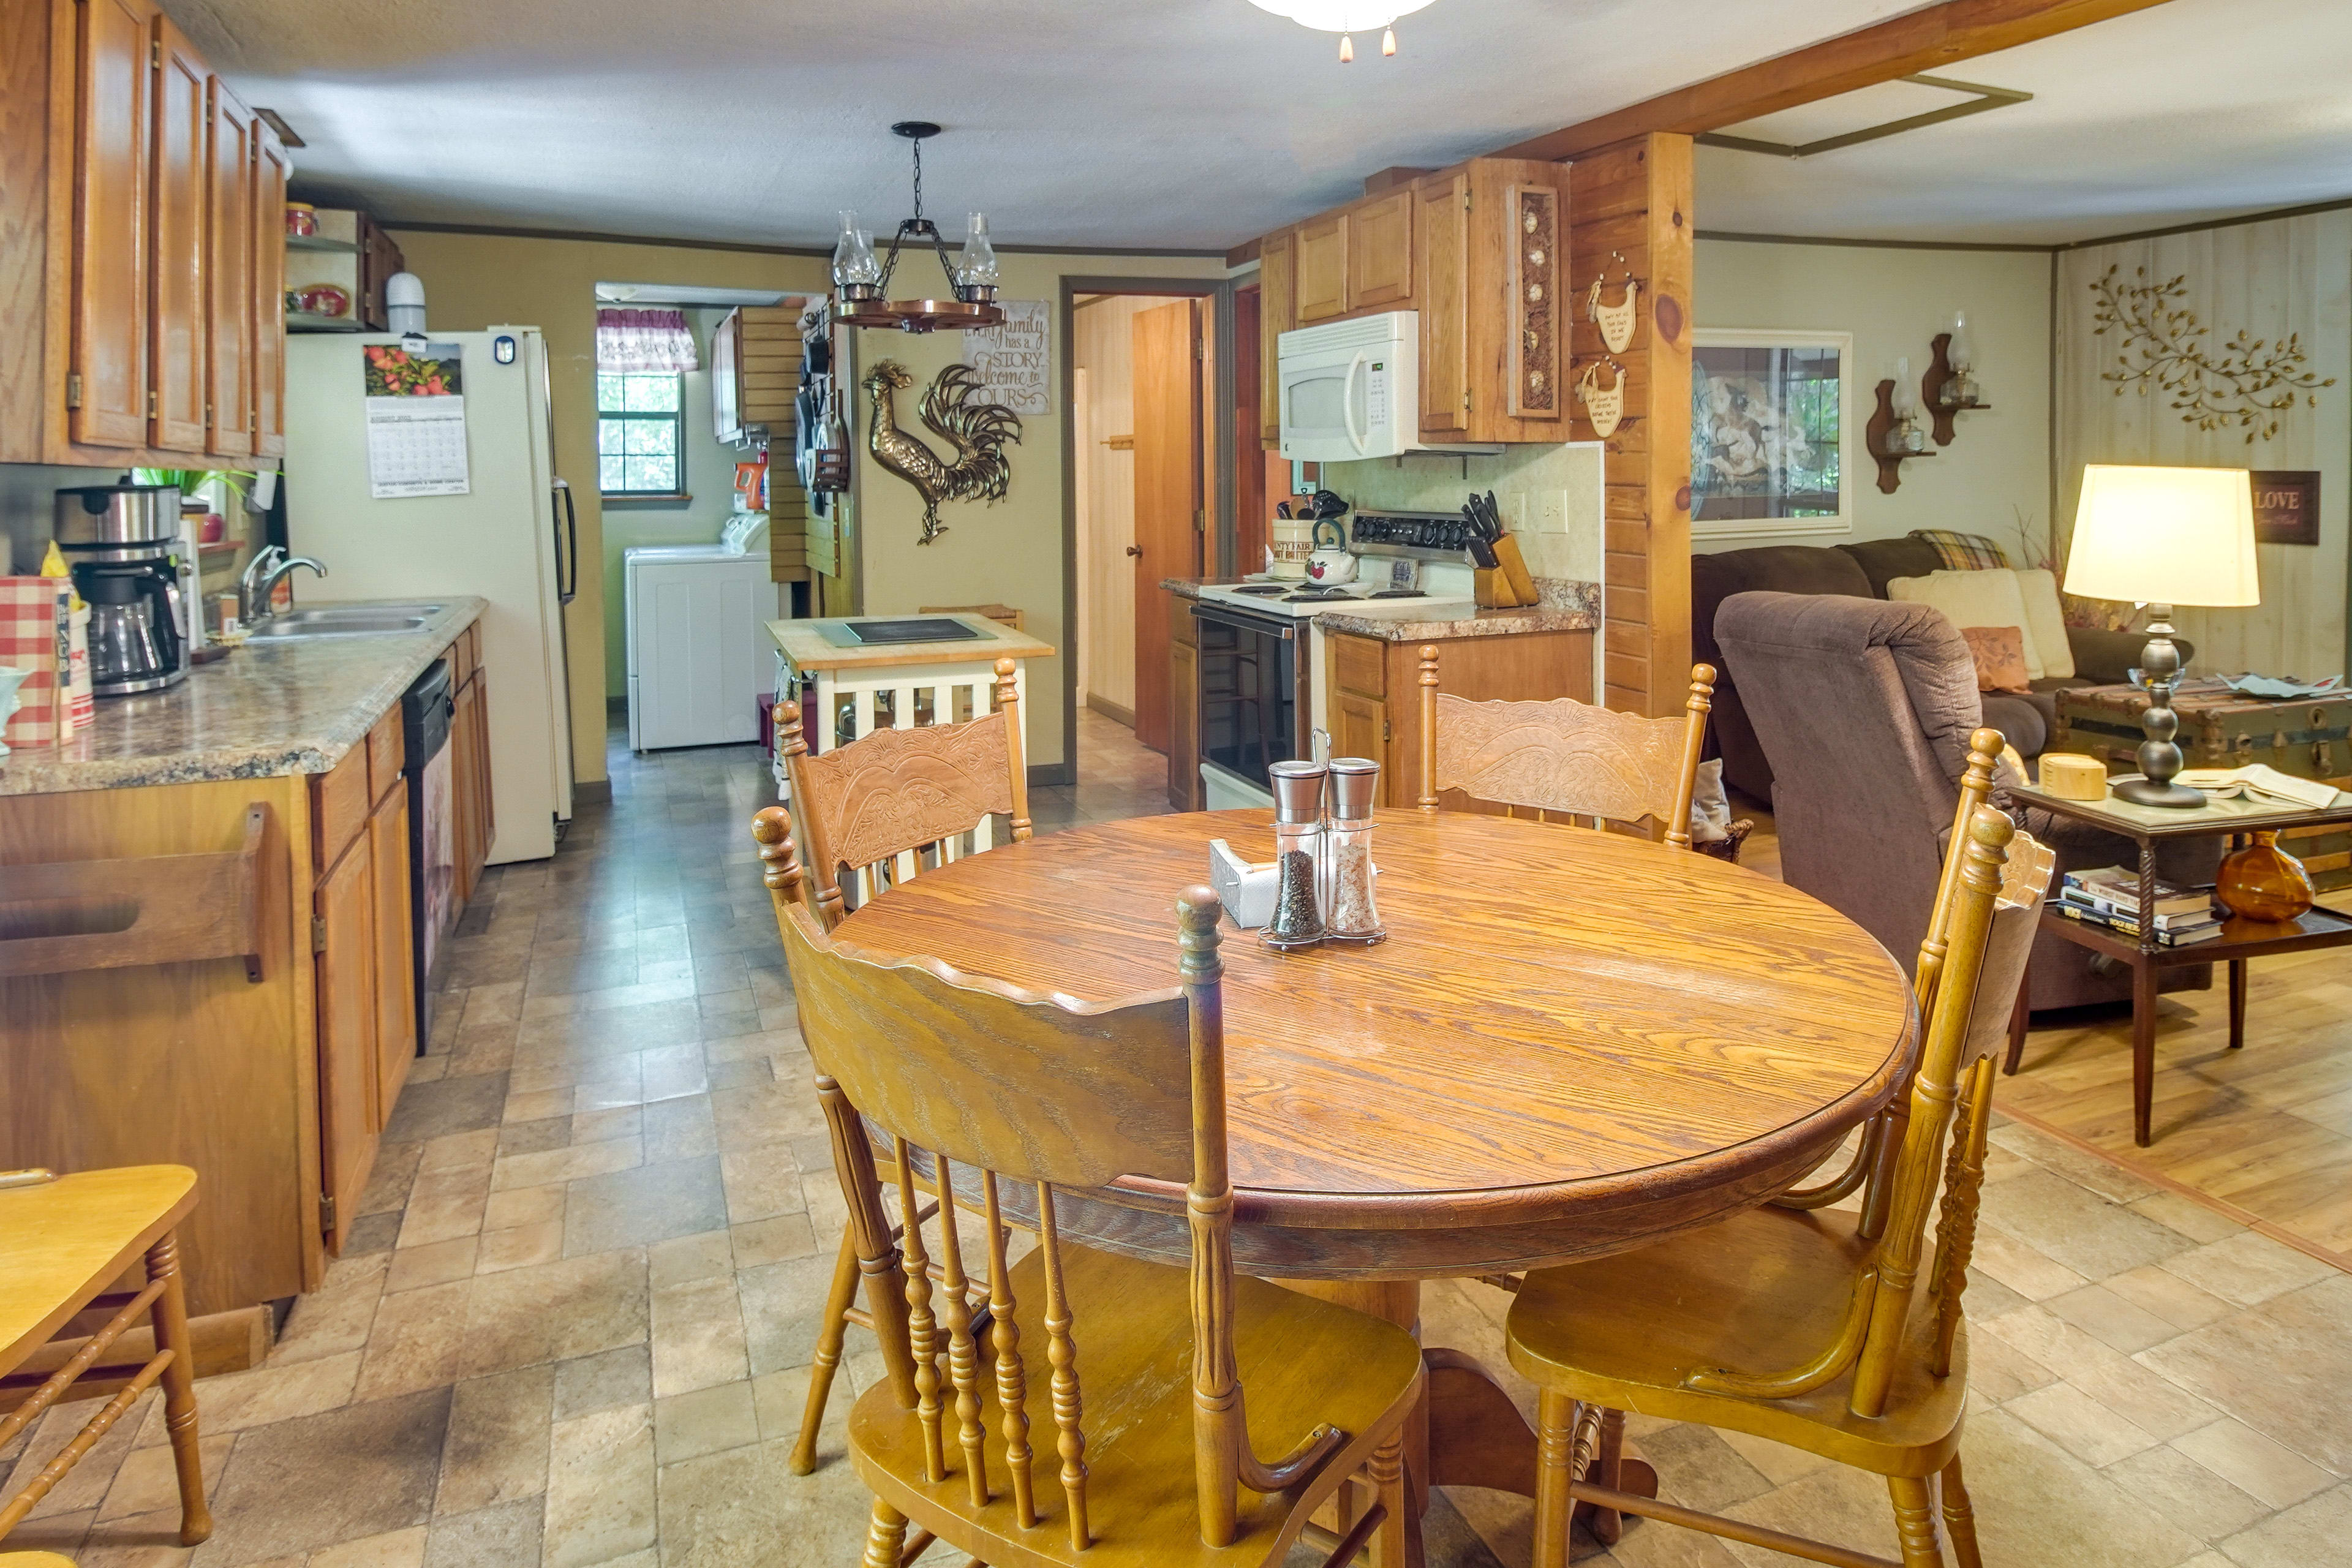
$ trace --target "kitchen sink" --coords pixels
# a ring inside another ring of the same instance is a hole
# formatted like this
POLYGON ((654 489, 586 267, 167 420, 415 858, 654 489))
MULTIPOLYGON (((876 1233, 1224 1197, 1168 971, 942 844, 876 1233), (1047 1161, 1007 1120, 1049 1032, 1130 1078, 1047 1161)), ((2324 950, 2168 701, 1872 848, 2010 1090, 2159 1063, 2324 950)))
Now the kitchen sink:
POLYGON ((254 628, 249 635, 255 640, 275 640, 298 637, 341 637, 398 634, 415 631, 425 623, 423 616, 347 614, 328 618, 304 618, 319 615, 315 611, 272 618, 254 628))
POLYGON ((376 604, 330 605, 293 610, 271 618, 272 624, 320 624, 381 621, 404 618, 415 624, 439 613, 445 606, 437 604, 383 603, 376 604))

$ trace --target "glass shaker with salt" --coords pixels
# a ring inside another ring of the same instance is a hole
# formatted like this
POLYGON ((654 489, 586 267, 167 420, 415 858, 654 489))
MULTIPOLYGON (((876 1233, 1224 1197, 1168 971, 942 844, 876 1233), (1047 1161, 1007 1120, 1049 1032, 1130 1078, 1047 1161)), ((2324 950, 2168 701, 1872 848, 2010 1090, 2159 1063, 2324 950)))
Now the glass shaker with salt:
POLYGON ((1325 851, 1329 868, 1329 894, 1326 904, 1327 940, 1369 946, 1386 940, 1374 900, 1371 846, 1380 764, 1375 760, 1337 757, 1328 764, 1331 781, 1331 817, 1327 828, 1325 851))
POLYGON ((1287 761, 1273 763, 1269 771, 1275 798, 1276 856, 1276 890, 1274 915, 1260 937, 1270 947, 1285 951, 1314 948, 1324 940, 1326 930, 1318 896, 1323 858, 1323 797, 1328 770, 1323 763, 1287 761))

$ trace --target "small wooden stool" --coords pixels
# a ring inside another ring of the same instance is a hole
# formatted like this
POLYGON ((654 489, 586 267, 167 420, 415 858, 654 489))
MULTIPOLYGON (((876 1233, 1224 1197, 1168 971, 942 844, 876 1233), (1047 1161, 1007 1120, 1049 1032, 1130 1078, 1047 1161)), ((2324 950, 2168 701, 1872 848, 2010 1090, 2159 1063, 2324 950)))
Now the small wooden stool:
MULTIPOLYGON (((0 1404, 19 1396, 23 1402, 0 1419, 0 1447, 13 1440, 81 1377, 123 1382, 123 1385, 22 1491, 0 1503, 0 1538, 5 1538, 152 1384, 161 1381, 182 1502, 181 1543, 191 1547, 207 1539, 213 1530, 200 1468, 193 1361, 174 1226, 194 1208, 196 1173, 182 1165, 156 1165, 91 1171, 58 1177, 46 1171, 0 1172, 0 1404), (112 1309, 115 1315, 54 1373, 16 1371, 79 1314, 92 1309, 112 1309), (142 1364, 96 1364, 100 1357, 143 1313, 150 1316, 156 1352, 142 1364), (105 1289, 143 1254, 148 1284, 137 1292, 110 1292, 105 1289)), ((0 1563, 39 1568, 68 1561, 45 1552, 0 1555, 0 1563)))

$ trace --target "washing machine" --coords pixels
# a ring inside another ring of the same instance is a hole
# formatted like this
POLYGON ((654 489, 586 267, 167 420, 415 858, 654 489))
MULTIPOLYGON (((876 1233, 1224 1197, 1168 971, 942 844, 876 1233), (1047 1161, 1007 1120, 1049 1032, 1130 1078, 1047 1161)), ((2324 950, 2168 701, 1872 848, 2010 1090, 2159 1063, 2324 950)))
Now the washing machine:
POLYGON ((759 700, 772 684, 772 643, 764 626, 779 615, 780 597, 765 549, 751 550, 766 521, 756 514, 738 514, 718 542, 707 544, 631 547, 624 552, 624 569, 629 742, 633 751, 756 742, 759 735, 759 700))

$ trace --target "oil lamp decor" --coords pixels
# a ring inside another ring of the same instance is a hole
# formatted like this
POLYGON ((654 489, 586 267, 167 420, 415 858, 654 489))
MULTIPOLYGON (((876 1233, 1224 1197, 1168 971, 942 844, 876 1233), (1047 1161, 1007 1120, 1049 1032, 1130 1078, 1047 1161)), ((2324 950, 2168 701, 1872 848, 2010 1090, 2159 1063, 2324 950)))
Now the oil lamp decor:
POLYGON ((1382 55, 1392 56, 1398 51, 1393 25, 1396 18, 1424 8, 1432 0, 1251 0, 1259 9, 1287 17, 1309 28, 1340 34, 1339 61, 1345 65, 1354 58, 1352 34, 1378 29, 1382 31, 1382 55))
POLYGON ((910 120, 892 124, 892 132, 913 142, 913 215, 901 221, 887 245, 887 257, 877 256, 869 233, 858 226, 856 211, 844 210, 831 268, 835 289, 834 320, 842 324, 918 332, 982 328, 1002 324, 1004 313, 995 303, 1000 264, 989 237, 985 214, 970 214, 963 246, 952 261, 938 226, 923 213, 920 147, 924 141, 941 132, 940 124, 910 120), (904 245, 910 241, 932 247, 946 279, 948 298, 888 299, 888 292, 904 245))

